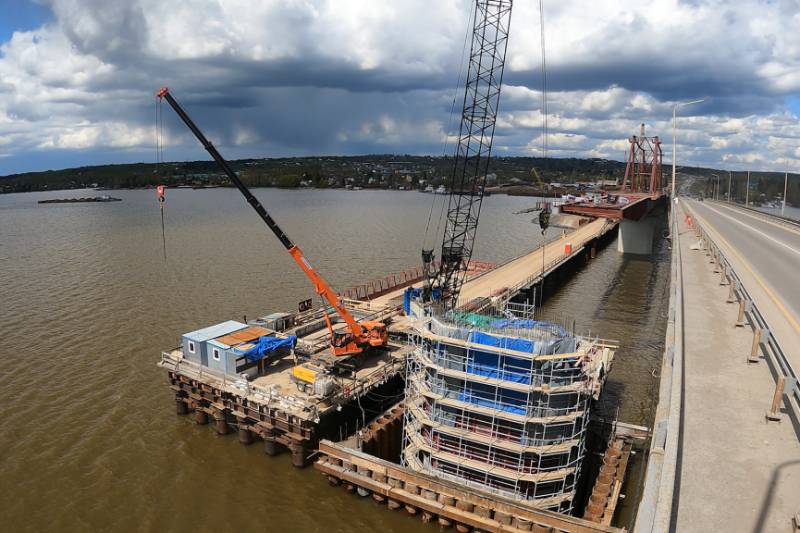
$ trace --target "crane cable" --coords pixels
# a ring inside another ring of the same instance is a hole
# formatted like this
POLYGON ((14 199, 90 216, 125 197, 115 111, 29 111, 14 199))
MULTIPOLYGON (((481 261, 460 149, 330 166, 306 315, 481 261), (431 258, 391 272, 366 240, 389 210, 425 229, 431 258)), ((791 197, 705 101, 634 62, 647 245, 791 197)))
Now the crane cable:
MULTIPOLYGON (((156 98, 155 107, 155 137, 156 159, 156 175, 159 175, 161 163, 163 163, 163 103, 161 98, 156 98)), ((165 221, 164 206, 165 198, 164 193, 165 189, 165 185, 157 185, 156 190, 160 209, 162 236, 162 246, 164 263, 167 261, 167 257, 165 233, 165 221)))
POLYGON ((542 134, 542 145, 543 157, 546 159, 548 155, 548 117, 547 94, 547 78, 546 65, 545 42, 544 2, 544 0, 539 0, 540 28, 541 60, 542 84, 542 113, 543 117, 542 134))
MULTIPOLYGON (((474 15, 475 4, 473 3, 467 14, 466 29, 462 46, 461 59, 459 62, 459 71, 456 86, 454 87, 453 94, 442 151, 442 156, 446 158, 447 152, 448 139, 453 122, 454 113, 459 91, 462 85, 462 77, 464 73, 464 59, 466 54, 467 42, 470 36, 472 29, 470 22, 474 15)), ((434 193, 423 239, 423 250, 426 244, 433 212, 436 204, 438 194, 434 193)), ((434 240, 438 237, 445 207, 445 195, 443 195, 442 203, 436 228, 434 235, 434 240)))

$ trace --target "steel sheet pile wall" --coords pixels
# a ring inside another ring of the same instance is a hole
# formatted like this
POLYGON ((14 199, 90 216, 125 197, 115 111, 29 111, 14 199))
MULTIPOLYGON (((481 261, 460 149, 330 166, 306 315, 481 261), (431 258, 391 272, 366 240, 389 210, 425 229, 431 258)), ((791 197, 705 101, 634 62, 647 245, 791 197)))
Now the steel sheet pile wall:
POLYGON ((531 321, 527 330, 517 321, 510 321, 509 335, 504 335, 499 321, 482 330, 463 328, 463 321, 456 324, 429 318, 418 323, 410 340, 413 349, 408 359, 403 464, 411 469, 526 502, 539 508, 570 512, 585 451, 585 435, 590 401, 598 392, 614 353, 606 347, 569 334, 562 329, 531 321))

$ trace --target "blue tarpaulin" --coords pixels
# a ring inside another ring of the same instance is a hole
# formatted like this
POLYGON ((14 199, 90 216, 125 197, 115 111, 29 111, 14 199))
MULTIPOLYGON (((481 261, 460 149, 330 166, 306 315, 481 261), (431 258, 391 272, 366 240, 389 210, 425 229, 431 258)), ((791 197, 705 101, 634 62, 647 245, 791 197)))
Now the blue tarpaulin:
POLYGON ((247 350, 234 349, 236 353, 243 355, 251 362, 259 361, 267 354, 272 352, 282 347, 293 347, 297 340, 297 336, 289 336, 285 338, 281 338, 273 336, 262 336, 254 347, 247 350))
POLYGON ((531 379, 531 375, 530 371, 532 363, 530 360, 503 356, 503 368, 500 368, 500 355, 494 353, 480 352, 471 352, 467 364, 466 372, 472 374, 495 378, 518 383, 530 384, 531 379))
POLYGON ((406 315, 410 315, 410 304, 412 300, 418 298, 422 292, 422 288, 407 287, 404 292, 403 297, 404 301, 403 302, 404 311, 406 315))
POLYGON ((530 340, 512 337, 505 337, 492 335, 478 331, 474 331, 470 333, 468 341, 473 343, 523 352, 530 353, 536 353, 536 343, 530 340))
POLYGON ((464 402, 518 414, 526 414, 525 406, 527 402, 527 394, 517 391, 502 390, 500 397, 495 399, 494 391, 490 388, 492 387, 479 384, 473 384, 471 388, 462 390, 459 395, 459 400, 464 402))
MULTIPOLYGON (((411 301, 419 298, 423 291, 422 288, 407 287, 403 294, 403 305, 404 311, 406 315, 411 315, 410 307, 411 301)), ((434 288, 431 292, 431 299, 435 301, 440 299, 441 292, 438 288, 434 288)))

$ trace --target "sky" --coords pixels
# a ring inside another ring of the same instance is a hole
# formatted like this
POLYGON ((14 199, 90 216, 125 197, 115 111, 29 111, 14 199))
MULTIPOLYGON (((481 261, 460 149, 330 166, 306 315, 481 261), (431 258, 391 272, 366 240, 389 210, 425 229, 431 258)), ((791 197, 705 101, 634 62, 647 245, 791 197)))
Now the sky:
MULTIPOLYGON (((0 0, 0 174, 108 163, 155 162, 156 89, 165 84, 227 158, 390 153, 451 155, 459 116, 450 114, 454 97, 464 97, 459 81, 472 0, 181 0, 0 0)), ((666 161, 671 160, 673 103, 703 98, 705 102, 678 109, 678 163, 737 170, 800 170, 800 0, 656 0, 638 3, 620 0, 544 0, 550 157, 595 157, 621 160, 629 138, 645 122, 647 134, 662 137, 666 161)), ((538 1, 514 1, 504 81, 493 154, 543 156, 540 25, 538 1)), ((209 158, 170 109, 164 108, 166 161, 209 158)))

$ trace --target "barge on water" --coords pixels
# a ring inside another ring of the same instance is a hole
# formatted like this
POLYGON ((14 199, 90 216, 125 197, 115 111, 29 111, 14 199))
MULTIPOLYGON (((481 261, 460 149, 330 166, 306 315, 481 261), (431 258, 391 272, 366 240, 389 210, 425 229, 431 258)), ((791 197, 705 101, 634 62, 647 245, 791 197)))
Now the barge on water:
POLYGON ((109 195, 100 195, 102 196, 90 197, 71 198, 55 199, 39 200, 38 204, 49 204, 72 203, 94 203, 115 202, 122 201, 122 199, 113 197, 109 195))

